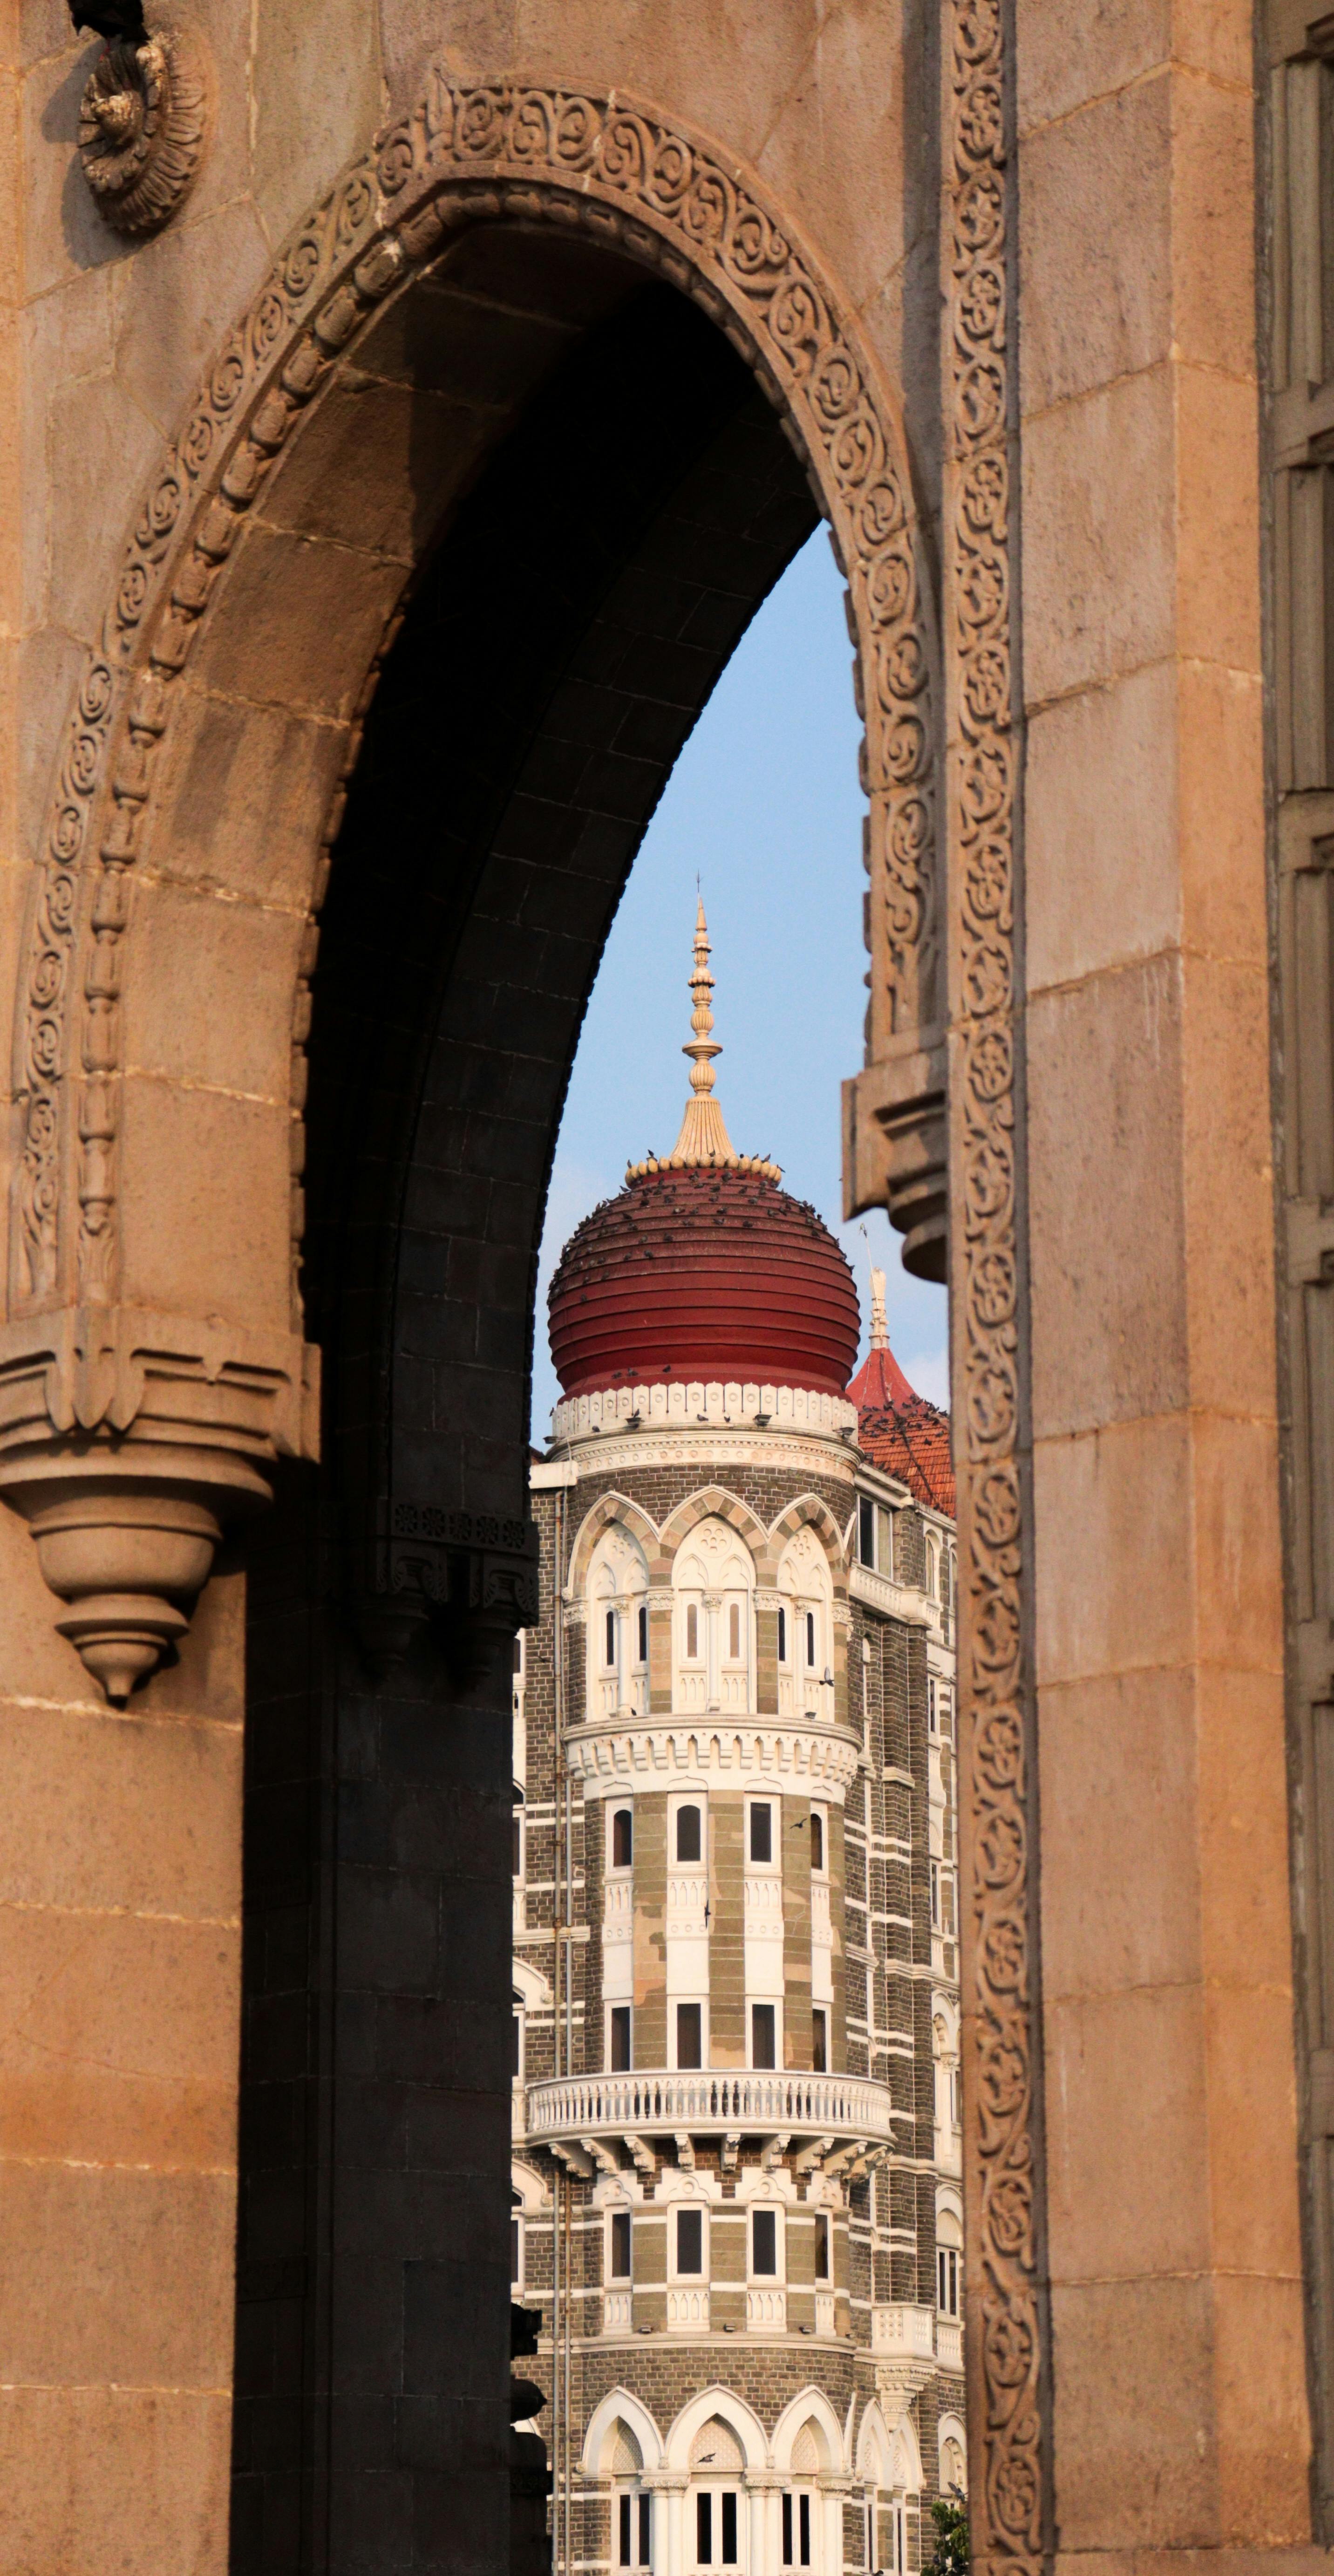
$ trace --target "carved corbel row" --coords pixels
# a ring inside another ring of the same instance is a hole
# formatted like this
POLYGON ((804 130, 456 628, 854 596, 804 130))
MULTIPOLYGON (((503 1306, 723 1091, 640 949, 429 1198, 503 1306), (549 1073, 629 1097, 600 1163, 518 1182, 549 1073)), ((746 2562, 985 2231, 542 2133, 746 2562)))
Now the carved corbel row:
POLYGON ((403 1660, 428 1630, 439 1636, 459 1688, 475 1685, 520 1627, 535 1624, 539 1615, 539 1544, 536 1526, 527 1520, 456 1509, 423 1501, 381 1496, 377 1504, 370 1579, 361 1613, 362 1641, 372 1661, 381 1665, 403 1660))
POLYGON ((244 1334, 216 1317, 202 1321, 127 1307, 68 1309, 0 1327, 0 1495, 29 1525, 44 1580, 66 1608, 56 1622, 111 1701, 121 1705, 183 1636, 226 1531, 270 1500, 270 1470, 278 1457, 318 1455, 318 1354, 293 1337, 244 1334))

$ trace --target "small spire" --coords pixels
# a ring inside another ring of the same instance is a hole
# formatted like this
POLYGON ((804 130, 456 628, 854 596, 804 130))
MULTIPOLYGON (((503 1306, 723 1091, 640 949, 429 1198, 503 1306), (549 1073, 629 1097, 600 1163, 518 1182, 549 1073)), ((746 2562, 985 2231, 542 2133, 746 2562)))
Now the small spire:
POLYGON ((869 1346, 871 1350, 887 1350, 889 1346, 885 1293, 886 1271, 872 1264, 870 1274, 871 1309, 869 1346))
POLYGON ((723 1050, 712 1036, 714 1021, 711 1002, 715 981, 709 966, 711 947, 701 894, 698 900, 690 988, 693 996, 692 1037, 681 1050, 691 1061, 691 1097, 686 1105, 678 1138, 670 1157, 651 1156, 627 1169, 627 1181, 654 1171, 703 1166, 722 1167, 757 1173, 776 1182, 781 1180, 781 1169, 764 1158, 738 1155, 731 1142, 720 1104, 714 1096, 713 1061, 723 1050))

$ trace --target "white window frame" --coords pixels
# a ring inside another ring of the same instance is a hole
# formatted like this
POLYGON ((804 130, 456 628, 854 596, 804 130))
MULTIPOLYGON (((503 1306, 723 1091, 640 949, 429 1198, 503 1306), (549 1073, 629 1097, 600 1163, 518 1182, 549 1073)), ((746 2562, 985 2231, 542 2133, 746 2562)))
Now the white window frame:
POLYGON ((744 1872, 748 1875, 765 1873, 781 1875, 783 1818, 781 1794, 775 1792, 747 1796, 745 1808, 745 1825, 744 1872), (758 1807, 768 1807, 771 1818, 771 1857, 767 1862, 752 1857, 752 1812, 758 1807))
POLYGON ((749 2063, 753 2071, 781 2073, 783 2069, 785 2040, 783 1998, 779 1996, 747 1993, 745 2001, 747 2020, 746 2037, 749 2063), (774 2016, 774 2061, 771 2069, 756 2068, 754 2064, 754 2032, 753 2015, 756 2008, 771 2010, 774 2016))
POLYGON ((938 1934, 942 1931, 943 1916, 942 1893, 942 1873, 940 1861, 934 1857, 929 1861, 930 1884, 930 1917, 932 1930, 938 1934))
POLYGON ((668 1999, 669 2026, 668 2033, 670 2070, 689 2073, 708 2071, 710 2061, 709 2003, 706 1996, 672 1994, 668 1999), (678 2040, 677 2013, 681 2006, 698 2007, 700 2015, 700 2063, 698 2068, 680 2067, 677 2055, 678 2040))
POLYGON ((627 1880, 633 1873, 634 1838, 634 1804, 622 1797, 608 1803, 605 1811, 608 1818, 609 1829, 606 1839, 607 1846, 605 1864, 606 1877, 627 1880), (631 1860, 620 1864, 614 1860, 616 1816, 623 1813, 630 1816, 631 1860))
POLYGON ((606 2212, 604 2255, 604 2287, 621 2288, 633 2281, 633 2250, 634 2218, 633 2205, 627 2201, 611 2203, 606 2212), (624 2273, 618 2273, 614 2268, 614 2220, 624 2218, 629 2221, 630 2243, 630 2268, 624 2273))
POLYGON ((830 2008, 826 2002, 812 2004, 812 2072, 821 2072, 827 2074, 832 2071, 831 2060, 830 2008), (823 2025, 825 2067, 817 2068, 814 2063, 816 2052, 814 2044, 814 2033, 817 2020, 823 2025))
POLYGON ((671 2285, 707 2287, 710 2282, 710 2212, 708 2202, 701 2198, 686 2195, 669 2206, 668 2247, 668 2280, 671 2285), (701 2216, 701 2268, 697 2271, 682 2272, 678 2267, 677 2254, 678 2218, 682 2210, 698 2211, 701 2216))
POLYGON ((786 2287, 785 2211, 781 2201, 757 2200, 749 2204, 747 2220, 747 2287, 786 2287), (773 2214, 775 2218, 775 2245, 776 2267, 774 2273, 760 2273, 754 2269, 754 2219, 760 2211, 773 2214))
POLYGON ((634 2003, 621 1998, 609 1999, 605 2004, 604 2053, 604 2065, 608 2074, 633 2071, 634 2062, 634 2003), (623 2010, 629 2014, 629 2067, 624 2070, 614 2069, 612 2050, 612 2014, 623 2010))
POLYGON ((511 2207, 511 2292, 522 2293, 525 2283, 526 2239, 525 2220, 522 2208, 511 2207), (513 2250, 517 2242, 517 2262, 513 2250))
POLYGON ((937 2243, 937 2311, 942 2316, 956 2320, 961 2315, 962 2288, 962 2253, 959 2247, 943 2243, 937 2243))
POLYGON ((687 1872, 704 1874, 708 1867, 709 1843, 709 1804, 706 1792, 692 1790, 671 1794, 668 1806, 668 1855, 667 1866, 669 1873, 687 1872), (698 1861, 681 1860, 677 1854, 677 1819, 681 1810, 690 1807, 699 1809, 701 1824, 701 1855, 698 1861))

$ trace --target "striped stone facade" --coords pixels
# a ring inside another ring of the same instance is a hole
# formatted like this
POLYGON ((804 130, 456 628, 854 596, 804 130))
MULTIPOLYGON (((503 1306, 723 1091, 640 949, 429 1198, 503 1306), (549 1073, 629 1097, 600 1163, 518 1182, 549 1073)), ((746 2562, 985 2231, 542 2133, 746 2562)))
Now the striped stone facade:
POLYGON ((747 2570, 916 2570, 930 2550, 929 2501, 964 2478, 956 1895, 953 1524, 858 1449, 850 1405, 795 1424, 790 1406, 759 1420, 712 1388, 680 1419, 571 1421, 531 1479, 541 1550, 540 1618, 521 1638, 515 1674, 515 2010, 513 2295, 540 2315, 540 2418, 552 2461, 555 2569, 747 2570))

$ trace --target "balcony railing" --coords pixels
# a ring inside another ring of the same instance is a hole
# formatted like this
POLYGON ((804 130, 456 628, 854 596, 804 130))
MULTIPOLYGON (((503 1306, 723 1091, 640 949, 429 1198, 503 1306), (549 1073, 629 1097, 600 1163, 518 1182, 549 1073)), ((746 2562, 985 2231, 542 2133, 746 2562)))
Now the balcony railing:
POLYGON ((768 2131, 888 2142, 892 2138, 894 2116, 890 2092, 883 2084, 857 2075, 718 2070, 697 2072, 648 2071, 560 2078, 533 2084, 527 2094, 527 2133, 530 2141, 663 2130, 718 2133, 768 2131))
POLYGON ((874 2306, 871 2315, 873 2352, 905 2358, 932 2360, 935 2355, 935 2313, 929 2308, 897 2303, 874 2306))

